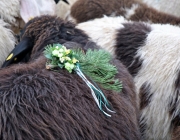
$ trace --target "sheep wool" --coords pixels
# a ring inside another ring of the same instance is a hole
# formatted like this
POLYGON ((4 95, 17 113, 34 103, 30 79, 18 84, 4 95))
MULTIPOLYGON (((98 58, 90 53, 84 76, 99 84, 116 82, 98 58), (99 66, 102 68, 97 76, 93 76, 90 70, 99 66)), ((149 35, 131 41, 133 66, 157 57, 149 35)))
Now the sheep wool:
POLYGON ((63 1, 61 0, 56 4, 55 15, 65 20, 70 20, 71 18, 70 14, 70 10, 72 6, 77 0, 71 0, 63 1))
POLYGON ((12 26, 8 27, 12 29, 14 33, 19 34, 20 31, 24 26, 27 21, 36 16, 44 15, 45 14, 54 15, 55 13, 55 5, 56 5, 54 0, 0 0, 0 18, 1 18, 12 26))
POLYGON ((0 66, 2 65, 6 58, 9 54, 14 48, 15 44, 15 38, 11 30, 7 27, 11 26, 5 22, 1 19, 0 20, 0 51, 1 49, 0 54, 0 66))
POLYGON ((178 0, 170 0, 172 1, 166 0, 137 0, 140 1, 158 10, 166 13, 169 14, 179 17, 180 17, 180 1, 178 0))
POLYGON ((180 25, 180 18, 175 17, 175 16, 164 13, 154 9, 155 8, 149 7, 145 4, 135 0, 110 0, 112 1, 106 0, 78 0, 72 5, 70 14, 69 19, 77 23, 79 23, 94 19, 103 17, 103 15, 110 16, 122 16, 129 20, 138 21, 143 21, 153 23, 167 23, 175 25, 180 25))
MULTIPOLYGON (((90 42, 89 38, 84 32, 80 30, 75 28, 75 24, 72 23, 67 21, 63 21, 60 17, 55 16, 43 15, 45 16, 36 17, 29 21, 26 25, 22 31, 21 37, 21 41, 15 48, 8 56, 11 59, 6 60, 2 67, 5 67, 12 64, 20 62, 26 62, 30 60, 28 59, 35 59, 41 55, 44 49, 44 47, 50 44, 55 43, 63 44, 67 41, 77 42, 83 46, 87 49, 86 45, 89 41, 90 42)), ((93 45, 93 41, 91 47, 97 47, 97 45, 93 45)))
POLYGON ((1 7, 0 5, 0 15, 3 20, 11 24, 13 24, 17 25, 16 21, 16 17, 20 17, 20 0, 1 0, 0 3, 1 7))
MULTIPOLYGON (((117 112, 110 117, 110 118, 104 115, 98 108, 91 94, 90 89, 78 75, 74 73, 70 74, 67 70, 61 69, 57 71, 52 71, 45 68, 47 59, 43 55, 44 47, 50 44, 58 43, 63 44, 69 49, 81 48, 85 53, 87 49, 100 49, 94 42, 90 41, 88 36, 82 31, 75 28, 75 24, 61 20, 62 19, 52 16, 42 16, 30 20, 26 25, 22 33, 22 39, 21 41, 14 50, 17 48, 27 48, 32 49, 23 53, 31 53, 27 63, 9 66, 0 70, 0 87, 1 95, 0 99, 2 103, 0 111, 0 119, 2 124, 0 131, 0 138, 6 140, 24 139, 28 140, 33 139, 42 140, 46 139, 53 140, 57 139, 68 140, 98 140, 102 139, 125 140, 140 140, 140 133, 138 121, 137 97, 133 79, 125 67, 116 59, 112 58, 111 63, 116 66, 118 72, 115 77, 121 81, 122 81, 123 87, 122 92, 115 92, 110 90, 106 90, 100 87, 115 111, 117 112)), ((11 60, 11 64, 15 63, 11 60)), ((10 52, 14 53, 15 51, 10 52)))
POLYGON ((123 21, 123 17, 105 17, 101 19, 97 19, 79 24, 77 27, 78 28, 85 31, 91 38, 96 43, 113 54, 126 66, 134 78, 135 84, 137 88, 137 92, 139 97, 139 107, 141 112, 140 123, 141 132, 142 132, 143 139, 148 140, 156 139, 161 140, 170 140, 172 135, 173 130, 176 130, 179 124, 180 120, 179 116, 180 112, 179 92, 180 84, 179 85, 180 77, 180 59, 178 59, 180 54, 179 52, 180 46, 180 29, 179 27, 167 24, 150 24, 141 22, 123 21))
POLYGON ((111 115, 113 117, 108 117, 101 113, 96 104, 92 96, 89 88, 77 74, 71 74, 66 70, 61 70, 57 72, 44 69, 45 67, 46 59, 42 57, 37 59, 33 63, 14 65, 0 70, 0 76, 2 77, 0 80, 1 86, 0 84, 1 95, 0 100, 2 104, 0 112, 1 114, 0 119, 2 124, 0 131, 0 138, 4 140, 26 139, 27 140, 45 140, 43 139, 54 140, 58 139, 65 140, 67 139, 72 140, 98 140, 102 139, 125 140, 129 139, 140 140, 140 134, 137 119, 137 115, 133 103, 136 99, 134 98, 135 92, 133 80, 125 67, 117 61, 113 62, 118 69, 119 73, 116 78, 120 79, 123 83, 124 87, 121 93, 114 92, 102 89, 109 102, 111 103, 116 113, 111 115))

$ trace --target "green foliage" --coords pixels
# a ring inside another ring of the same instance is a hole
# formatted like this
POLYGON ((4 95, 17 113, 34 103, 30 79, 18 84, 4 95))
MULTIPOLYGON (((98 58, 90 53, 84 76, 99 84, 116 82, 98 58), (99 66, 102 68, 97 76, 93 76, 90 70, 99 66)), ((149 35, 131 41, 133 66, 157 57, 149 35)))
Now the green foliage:
POLYGON ((86 53, 86 54, 80 50, 76 50, 75 52, 74 50, 76 59, 79 60, 79 64, 82 71, 85 75, 86 75, 93 81, 100 84, 103 88, 110 90, 114 90, 120 92, 122 88, 122 83, 117 79, 115 79, 115 75, 118 73, 117 69, 114 65, 110 64, 111 59, 111 54, 107 52, 104 50, 94 50, 94 51, 89 49, 86 53))
POLYGON ((60 44, 53 44, 53 46, 49 45, 45 48, 44 54, 47 59, 48 57, 48 60, 46 66, 47 69, 51 69, 55 67, 66 68, 71 74, 72 70, 76 70, 77 63, 80 67, 80 68, 85 75, 89 77, 92 81, 97 83, 101 85, 104 88, 110 90, 114 90, 118 92, 120 92, 122 88, 122 83, 117 79, 115 79, 115 75, 118 73, 117 69, 114 65, 110 64, 111 58, 112 60, 110 53, 109 53, 104 50, 91 50, 89 49, 86 53, 86 54, 81 50, 80 49, 74 50, 69 50, 60 44), (61 48, 62 49, 64 50, 62 52, 61 48))
POLYGON ((66 49, 66 47, 61 45, 62 44, 53 44, 53 46, 49 45, 45 48, 44 54, 47 59, 48 57, 48 63, 47 61, 46 67, 49 69, 51 69, 55 67, 65 68, 66 69, 71 73, 74 68, 75 68, 75 64, 77 63, 77 59, 74 56, 74 52, 73 54, 72 50, 66 49))

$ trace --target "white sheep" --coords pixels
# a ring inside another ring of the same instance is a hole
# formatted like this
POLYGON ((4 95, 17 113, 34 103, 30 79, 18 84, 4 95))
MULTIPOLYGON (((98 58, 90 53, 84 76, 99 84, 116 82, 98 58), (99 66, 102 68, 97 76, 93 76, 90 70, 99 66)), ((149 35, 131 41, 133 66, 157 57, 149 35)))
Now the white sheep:
POLYGON ((62 0, 61 0, 56 4, 55 13, 56 15, 61 18, 65 20, 69 20, 71 18, 70 15, 70 10, 72 6, 77 0, 67 0, 68 4, 64 1, 62 0))
POLYGON ((23 28, 25 24, 28 20, 37 16, 38 16, 46 14, 53 15, 55 14, 55 4, 54 0, 8 0, 1 0, 0 3, 0 16, 3 20, 11 25, 11 29, 16 33, 19 33, 19 30, 23 28))
POLYGON ((140 124, 142 135, 144 140, 170 140, 173 129, 177 129, 176 128, 180 121, 180 76, 180 58, 179 60, 180 52, 180 29, 179 27, 167 24, 150 24, 141 22, 137 22, 127 21, 122 17, 106 17, 99 19, 97 19, 79 24, 77 28, 84 30, 91 38, 95 42, 103 48, 107 50, 113 54, 128 68, 129 72, 133 75, 139 97, 139 107, 141 111, 140 124))
POLYGON ((7 26, 11 26, 5 22, 1 19, 0 20, 0 66, 1 66, 10 52, 14 49, 15 43, 15 38, 11 30, 7 28, 9 27, 7 26))

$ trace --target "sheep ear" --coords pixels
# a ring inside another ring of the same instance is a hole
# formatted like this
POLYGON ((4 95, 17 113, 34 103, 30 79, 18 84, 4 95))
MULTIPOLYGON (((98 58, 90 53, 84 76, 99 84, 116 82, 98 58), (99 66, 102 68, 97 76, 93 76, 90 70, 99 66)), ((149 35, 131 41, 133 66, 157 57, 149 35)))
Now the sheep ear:
POLYGON ((32 47, 33 46, 32 43, 28 43, 30 42, 30 38, 26 38, 22 40, 11 52, 6 59, 2 66, 2 68, 6 67, 12 64, 14 64, 20 62, 24 62, 26 58, 28 61, 29 59, 29 54, 31 53, 32 47))
POLYGON ((31 19, 37 16, 44 15, 48 15, 46 14, 53 15, 55 14, 55 5, 56 5, 54 0, 23 0, 21 1, 20 14, 21 16, 25 23, 26 23, 31 19))

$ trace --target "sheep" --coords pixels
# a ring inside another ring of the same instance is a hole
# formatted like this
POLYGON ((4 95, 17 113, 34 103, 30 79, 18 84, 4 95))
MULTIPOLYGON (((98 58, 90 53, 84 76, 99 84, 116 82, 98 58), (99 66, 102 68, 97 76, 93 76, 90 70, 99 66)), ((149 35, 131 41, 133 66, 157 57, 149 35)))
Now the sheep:
POLYGON ((68 11, 70 11, 70 5, 66 3, 63 1, 59 1, 56 5, 55 12, 56 16, 57 16, 63 19, 66 19, 66 16, 69 15, 68 11))
POLYGON ((118 71, 116 78, 122 81, 123 87, 122 91, 120 93, 103 89, 102 90, 116 112, 111 118, 104 115, 97 107, 92 96, 89 88, 77 74, 73 73, 71 74, 66 70, 61 69, 57 71, 51 71, 46 69, 45 66, 47 60, 43 55, 44 47, 48 44, 60 43, 63 44, 69 48, 79 47, 85 51, 90 48, 97 49, 101 49, 95 43, 90 41, 88 36, 80 30, 75 28, 74 24, 70 22, 66 22, 54 16, 41 16, 30 20, 26 25, 22 33, 22 39, 19 45, 14 49, 21 47, 24 49, 25 47, 31 48, 31 55, 26 63, 16 64, 0 69, 0 90, 1 94, 0 99, 1 103, 0 116, 1 123, 0 132, 0 138, 6 140, 10 139, 14 140, 29 139, 42 140, 47 139, 51 140, 60 139, 64 140, 66 139, 73 140, 80 139, 97 140, 101 139, 126 140, 140 140, 140 132, 138 122, 138 118, 137 97, 134 84, 132 77, 124 66, 118 60, 113 58, 111 62, 113 64, 117 67, 118 71), (28 42, 32 42, 30 46, 28 42))
POLYGON ((11 26, 5 22, 1 19, 0 20, 0 66, 1 66, 10 52, 14 49, 15 43, 15 39, 14 35, 10 29, 7 27, 11 26))
POLYGON ((21 2, 21 6, 20 13, 22 18, 25 22, 26 24, 29 20, 29 19, 33 18, 37 16, 49 14, 47 15, 54 15, 55 13, 55 1, 53 0, 22 0, 21 2))
POLYGON ((122 17, 105 17, 103 18, 94 20, 78 24, 76 28, 83 30, 95 43, 101 46, 106 50, 110 52, 126 66, 133 77, 136 85, 137 91, 139 98, 139 106, 141 114, 140 121, 140 126, 143 139, 148 140, 170 140, 174 128, 176 130, 180 122, 180 101, 179 90, 180 86, 179 84, 180 62, 179 58, 180 40, 180 28, 169 24, 151 24, 140 22, 127 21, 122 17))
POLYGON ((1 7, 0 5, 0 14, 1 18, 7 22, 8 23, 12 24, 16 24, 16 21, 15 23, 16 19, 15 18, 20 16, 19 12, 20 8, 20 0, 10 0, 12 1, 1 0, 0 3, 1 7))
POLYGON ((159 11, 161 11, 165 13, 173 15, 177 17, 180 17, 180 1, 176 0, 170 0, 172 1, 166 0, 137 0, 140 1, 158 10, 159 11))
POLYGON ((110 119, 100 112, 96 105, 89 89, 78 75, 74 74, 70 74, 64 70, 60 70, 59 72, 49 71, 45 69, 45 58, 40 57, 32 63, 11 66, 11 67, 2 69, 0 72, 1 79, 0 80, 0 87, 1 95, 0 99, 2 104, 0 112, 1 124, 0 138, 4 140, 27 139, 42 140, 46 139, 51 140, 59 139, 63 140, 66 139, 73 140, 77 139, 88 140, 111 139, 116 140, 122 139, 120 140, 132 139, 139 140, 140 134, 139 132, 137 118, 133 104, 133 99, 131 96, 135 95, 133 82, 132 78, 125 67, 116 60, 117 66, 119 71, 118 78, 123 81, 123 92, 119 93, 103 90, 106 96, 113 106, 116 111, 110 119))
POLYGON ((82 46, 86 46, 87 42, 89 42, 89 37, 84 33, 80 30, 75 28, 75 24, 73 24, 70 22, 64 21, 60 18, 56 16, 44 15, 42 16, 36 17, 29 21, 24 28, 21 33, 21 41, 10 54, 12 57, 6 61, 5 62, 2 67, 5 67, 11 64, 21 62, 26 62, 30 60, 28 59, 35 59, 41 55, 42 51, 46 45, 54 43, 58 43, 62 44, 68 41, 78 42, 78 43, 84 45, 82 46))
POLYGON ((55 15, 65 20, 67 20, 71 17, 69 16, 70 14, 70 10, 72 6, 76 1, 77 0, 69 0, 67 1, 60 1, 56 4, 55 15))
POLYGON ((140 2, 133 0, 110 0, 112 1, 106 0, 77 0, 72 6, 68 20, 72 20, 73 22, 78 23, 84 22, 93 19, 103 17, 103 15, 112 16, 122 16, 126 18, 128 20, 139 21, 143 21, 153 23, 167 23, 175 25, 179 25, 180 23, 180 18, 174 17, 176 16, 166 14, 158 11, 140 2))
POLYGON ((0 16, 3 20, 11 25, 11 29, 12 29, 14 33, 18 34, 20 30, 24 27, 25 23, 27 23, 28 20, 36 16, 39 16, 45 14, 54 15, 55 13, 55 4, 54 0, 11 0, 9 1, 5 0, 1 0, 0 3, 0 16))

